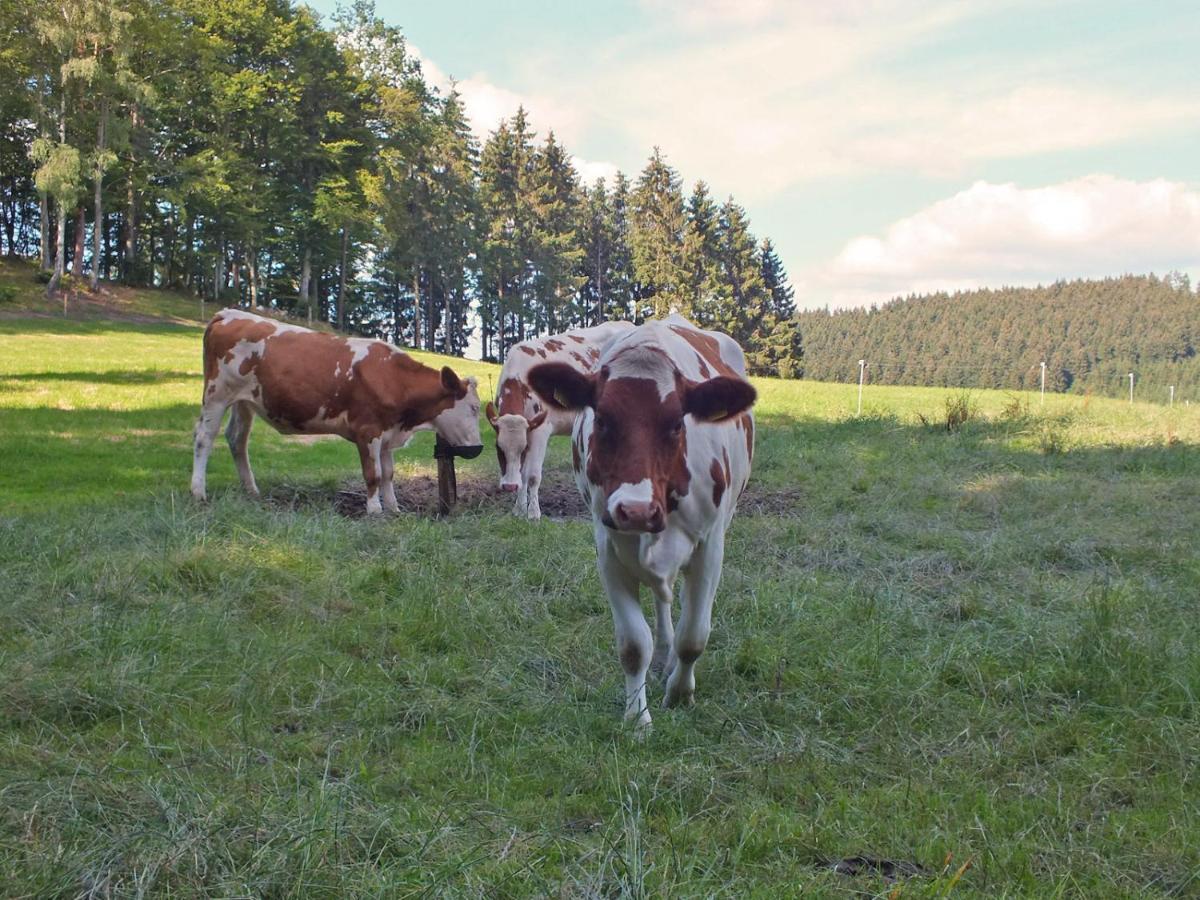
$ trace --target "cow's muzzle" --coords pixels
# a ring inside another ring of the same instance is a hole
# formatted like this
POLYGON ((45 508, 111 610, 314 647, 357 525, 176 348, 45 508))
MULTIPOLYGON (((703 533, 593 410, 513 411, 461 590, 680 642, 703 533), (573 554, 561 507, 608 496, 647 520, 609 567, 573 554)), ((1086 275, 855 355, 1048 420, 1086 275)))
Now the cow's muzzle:
POLYGON ((658 501, 640 502, 621 501, 617 503, 611 514, 607 510, 601 517, 602 523, 611 529, 625 532, 658 533, 664 530, 666 524, 664 511, 658 501))
POLYGON ((483 445, 473 445, 459 446, 451 445, 438 435, 435 442, 434 459, 452 459, 456 457, 467 459, 472 459, 480 455, 483 449, 483 445))

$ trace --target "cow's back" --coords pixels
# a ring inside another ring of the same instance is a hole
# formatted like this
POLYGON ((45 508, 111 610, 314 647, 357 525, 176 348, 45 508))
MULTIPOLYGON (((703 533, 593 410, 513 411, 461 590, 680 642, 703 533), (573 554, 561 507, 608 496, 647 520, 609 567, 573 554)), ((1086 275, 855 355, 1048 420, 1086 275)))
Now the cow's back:
POLYGON ((584 373, 593 372, 609 345, 636 328, 631 322, 614 321, 587 328, 576 329, 560 334, 528 339, 513 346, 508 352, 500 375, 497 403, 499 415, 516 414, 528 417, 534 414, 534 396, 528 385, 527 374, 532 367, 543 362, 562 362, 584 373))

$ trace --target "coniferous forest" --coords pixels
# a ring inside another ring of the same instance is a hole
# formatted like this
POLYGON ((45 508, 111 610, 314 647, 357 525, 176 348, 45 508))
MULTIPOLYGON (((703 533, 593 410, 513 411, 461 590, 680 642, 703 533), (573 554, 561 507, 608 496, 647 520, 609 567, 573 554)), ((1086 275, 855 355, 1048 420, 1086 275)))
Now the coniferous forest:
POLYGON ((457 92, 431 86, 400 30, 383 22, 369 0, 359 0, 323 24, 309 8, 284 0, 0 0, 0 253, 39 259, 52 294, 66 278, 95 287, 100 279, 186 290, 215 303, 271 308, 415 347, 462 355, 472 340, 494 361, 525 337, 620 317, 638 320, 673 310, 739 339, 754 373, 846 381, 857 378, 857 359, 867 358, 870 382, 1035 389, 1045 360, 1048 389, 1120 394, 1128 374, 1195 394, 1200 387, 1196 350, 1197 297, 1183 276, 1121 278, 902 299, 876 309, 796 313, 793 290, 772 242, 754 237, 746 211, 731 197, 721 202, 702 180, 687 189, 657 147, 638 176, 584 184, 550 123, 532 123, 522 109, 478 142, 457 92))
POLYGON ((63 278, 180 288, 220 303, 266 306, 412 346, 460 355, 474 336, 487 359, 501 359, 515 340, 616 317, 639 319, 673 310, 737 336, 759 372, 789 371, 796 347, 792 292, 772 244, 753 237, 746 213, 732 198, 719 202, 701 181, 689 193, 657 148, 638 177, 583 184, 551 123, 531 123, 522 109, 478 144, 457 93, 431 87, 400 31, 384 23, 368 0, 341 9, 329 25, 289 0, 0 0, 0 252, 39 258, 54 293, 63 278))
POLYGON ((1130 275, 1100 280, 1077 280, 1030 288, 1008 288, 912 297, 869 309, 801 312, 797 318, 803 344, 802 376, 825 381, 857 381, 859 358, 868 360, 867 380, 877 383, 1036 390, 1040 387, 1041 363, 1046 362, 1046 390, 1127 396, 1129 372, 1134 372, 1141 396, 1165 402, 1172 384, 1180 397, 1200 403, 1200 300, 1184 274, 1163 277, 1130 275))

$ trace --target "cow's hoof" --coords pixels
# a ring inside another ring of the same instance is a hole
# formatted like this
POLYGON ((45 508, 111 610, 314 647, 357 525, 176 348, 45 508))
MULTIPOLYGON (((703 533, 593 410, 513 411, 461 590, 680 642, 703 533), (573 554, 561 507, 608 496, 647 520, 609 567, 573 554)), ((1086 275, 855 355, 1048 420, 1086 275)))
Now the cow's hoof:
POLYGON ((633 740, 639 743, 645 742, 651 735, 654 728, 649 716, 634 723, 630 733, 633 740))

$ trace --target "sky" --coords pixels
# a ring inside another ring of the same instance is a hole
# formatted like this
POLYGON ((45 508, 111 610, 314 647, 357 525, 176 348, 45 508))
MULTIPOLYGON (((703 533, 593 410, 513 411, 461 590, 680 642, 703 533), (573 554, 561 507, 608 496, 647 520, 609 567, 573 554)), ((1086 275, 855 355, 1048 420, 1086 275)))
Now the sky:
MULTIPOLYGON (((635 179, 655 145, 682 176, 686 192, 701 178, 718 198, 732 196, 747 209, 756 235, 772 239, 792 279, 801 308, 862 306, 910 293, 1044 283, 1058 279, 1179 270, 1200 282, 1200 2, 1045 0, 619 0, 584 4, 529 0, 462 0, 444 4, 376 0, 378 15, 403 29, 431 81, 445 88, 454 78, 480 138, 523 104, 540 136, 553 129, 587 180, 621 171, 635 179)), ((317 11, 330 16, 338 0, 309 0, 317 11)))

